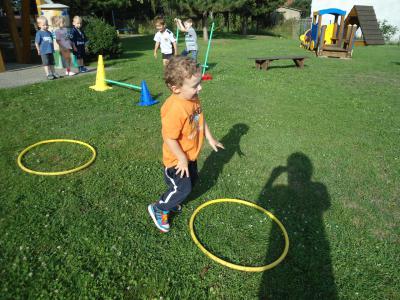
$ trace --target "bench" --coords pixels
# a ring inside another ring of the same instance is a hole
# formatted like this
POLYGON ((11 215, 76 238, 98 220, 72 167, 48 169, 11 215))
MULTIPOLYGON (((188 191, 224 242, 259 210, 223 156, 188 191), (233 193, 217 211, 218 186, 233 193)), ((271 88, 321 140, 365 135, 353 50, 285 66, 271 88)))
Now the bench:
POLYGON ((253 57, 248 59, 254 59, 255 63, 256 69, 260 69, 267 70, 271 62, 271 61, 278 60, 290 59, 294 61, 295 65, 299 68, 303 68, 304 66, 304 60, 308 57, 304 56, 277 56, 273 57, 253 57))

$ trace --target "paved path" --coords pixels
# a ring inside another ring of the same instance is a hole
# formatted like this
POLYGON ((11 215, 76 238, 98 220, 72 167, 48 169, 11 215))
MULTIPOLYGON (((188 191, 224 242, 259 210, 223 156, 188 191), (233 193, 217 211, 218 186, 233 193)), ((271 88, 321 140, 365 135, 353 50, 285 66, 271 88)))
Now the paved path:
MULTIPOLYGON (((6 64, 7 71, 0 74, 0 88, 5 88, 16 87, 36 83, 40 82, 47 81, 44 71, 43 67, 41 65, 21 64, 6 64)), ((56 72, 61 75, 65 74, 65 69, 56 69, 56 72)), ((88 68, 89 72, 87 73, 92 73, 97 70, 93 68, 88 68)), ((79 74, 74 76, 81 76, 85 74, 79 74)), ((72 69, 75 70, 75 68, 72 69)))

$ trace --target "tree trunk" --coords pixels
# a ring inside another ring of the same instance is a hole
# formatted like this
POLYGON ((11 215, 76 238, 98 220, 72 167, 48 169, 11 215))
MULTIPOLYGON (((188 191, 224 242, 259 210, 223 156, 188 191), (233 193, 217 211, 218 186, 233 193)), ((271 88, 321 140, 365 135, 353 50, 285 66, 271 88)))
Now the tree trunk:
POLYGON ((256 19, 256 32, 258 35, 259 31, 259 28, 260 18, 258 17, 254 18, 256 19))
POLYGON ((247 35, 248 19, 248 17, 246 16, 242 16, 242 35, 247 35))
POLYGON ((203 36, 204 41, 208 41, 208 27, 207 16, 207 12, 203 12, 202 19, 203 36))
POLYGON ((224 13, 224 21, 226 27, 227 25, 227 30, 228 34, 230 32, 230 28, 229 11, 225 12, 224 13))

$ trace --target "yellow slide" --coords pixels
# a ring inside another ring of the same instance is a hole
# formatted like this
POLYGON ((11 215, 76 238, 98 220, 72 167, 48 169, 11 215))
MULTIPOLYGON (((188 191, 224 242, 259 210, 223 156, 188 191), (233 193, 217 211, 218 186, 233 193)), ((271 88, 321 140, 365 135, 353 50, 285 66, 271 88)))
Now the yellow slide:
POLYGON ((325 33, 325 44, 328 45, 333 44, 332 38, 334 34, 335 24, 328 24, 325 33))
MULTIPOLYGON (((314 49, 314 43, 311 39, 311 29, 310 29, 306 31, 299 37, 301 43, 300 46, 301 47, 312 50, 314 49)), ((335 24, 328 24, 325 33, 325 44, 327 45, 334 44, 334 41, 332 41, 335 29, 335 24)))

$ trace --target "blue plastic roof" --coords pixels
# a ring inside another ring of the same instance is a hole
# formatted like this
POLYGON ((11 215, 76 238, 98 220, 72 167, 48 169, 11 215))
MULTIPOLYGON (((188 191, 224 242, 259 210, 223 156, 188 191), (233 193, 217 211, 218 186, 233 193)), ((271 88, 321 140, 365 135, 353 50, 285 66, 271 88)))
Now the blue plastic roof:
POLYGON ((327 9, 319 10, 319 15, 329 14, 336 15, 342 15, 342 16, 346 15, 346 11, 341 10, 336 8, 331 8, 327 9))

